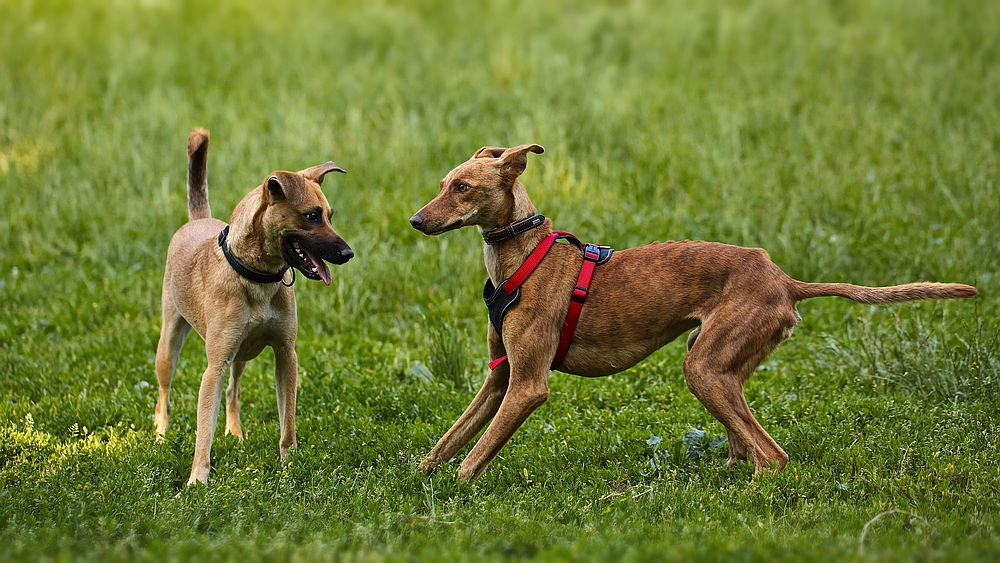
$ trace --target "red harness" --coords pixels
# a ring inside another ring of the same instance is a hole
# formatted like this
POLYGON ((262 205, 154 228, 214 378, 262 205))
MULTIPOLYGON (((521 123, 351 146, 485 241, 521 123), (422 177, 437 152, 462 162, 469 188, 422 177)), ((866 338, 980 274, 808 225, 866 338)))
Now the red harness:
MULTIPOLYGON (((591 244, 583 245, 573 234, 562 231, 554 231, 540 242, 514 274, 499 286, 509 295, 514 295, 520 287, 543 260, 549 250, 558 239, 564 238, 580 247, 584 258, 563 326, 557 350, 550 368, 554 369, 562 363, 570 346, 583 306, 587 296, 595 267, 602 261, 602 249, 607 253, 603 256, 605 260, 610 256, 610 249, 591 244)), ((509 358, 506 354, 488 363, 490 368, 494 369, 509 358)), ((492 285, 488 282, 487 289, 492 285)))

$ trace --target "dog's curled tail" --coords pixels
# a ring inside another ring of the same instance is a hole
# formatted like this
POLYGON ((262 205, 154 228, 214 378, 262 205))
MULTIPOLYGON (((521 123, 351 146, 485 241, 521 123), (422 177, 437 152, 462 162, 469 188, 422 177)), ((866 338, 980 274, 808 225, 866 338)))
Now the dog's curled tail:
POLYGON ((201 128, 195 127, 189 137, 187 152, 189 160, 187 186, 189 221, 198 219, 211 218, 211 213, 208 201, 207 184, 207 153, 209 141, 209 131, 201 128))
POLYGON ((964 284, 919 282, 887 287, 872 287, 860 286, 844 283, 806 283, 793 280, 792 295, 796 301, 815 297, 834 296, 846 298, 860 303, 876 305, 931 299, 946 299, 969 298, 978 295, 976 288, 964 284))

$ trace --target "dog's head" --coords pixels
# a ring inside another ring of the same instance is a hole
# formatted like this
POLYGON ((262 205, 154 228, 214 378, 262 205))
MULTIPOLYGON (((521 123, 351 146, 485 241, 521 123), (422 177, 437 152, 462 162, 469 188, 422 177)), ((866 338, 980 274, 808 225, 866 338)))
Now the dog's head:
POLYGON ((475 153, 472 158, 452 170, 440 183, 440 192, 436 197, 411 217, 410 222, 413 227, 428 235, 436 235, 465 226, 479 226, 485 229, 492 229, 509 219, 501 216, 513 207, 513 190, 520 185, 518 178, 526 168, 528 152, 539 154, 545 152, 542 146, 535 144, 526 144, 511 148, 484 147, 475 153))
POLYGON ((261 224, 265 231, 266 239, 279 243, 281 254, 288 265, 295 268, 308 278, 323 281, 329 286, 331 280, 330 272, 324 261, 340 265, 354 257, 352 249, 333 228, 331 222, 332 210, 320 187, 326 174, 333 171, 347 173, 332 161, 294 173, 282 171, 272 173, 263 184, 264 219, 261 224))

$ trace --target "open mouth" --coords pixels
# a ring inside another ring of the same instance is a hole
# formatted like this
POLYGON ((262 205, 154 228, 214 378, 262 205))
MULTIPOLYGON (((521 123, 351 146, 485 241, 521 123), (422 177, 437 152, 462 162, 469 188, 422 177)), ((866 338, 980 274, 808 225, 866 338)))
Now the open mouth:
POLYGON ((298 238, 288 237, 283 237, 281 246, 283 255, 287 263, 308 278, 315 280, 322 280, 326 285, 330 285, 331 279, 329 268, 315 250, 310 249, 305 241, 298 238))

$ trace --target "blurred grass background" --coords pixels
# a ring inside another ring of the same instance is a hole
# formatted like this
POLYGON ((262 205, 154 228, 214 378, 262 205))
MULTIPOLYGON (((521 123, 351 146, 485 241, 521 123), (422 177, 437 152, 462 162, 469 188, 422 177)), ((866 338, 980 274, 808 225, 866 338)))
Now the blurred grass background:
POLYGON ((994 2, 831 1, 389 2, 119 2, 0 2, 0 507, 0 555, 4 558, 381 558, 740 559, 997 557, 997 451, 1000 236, 1000 5, 994 2), (467 404, 485 369, 482 245, 472 230, 427 239, 409 227, 406 219, 437 192, 437 180, 483 145, 507 145, 540 142, 547 153, 532 157, 523 180, 539 210, 584 239, 623 248, 655 240, 700 239, 763 247, 785 271, 797 279, 883 285, 921 280, 971 283, 983 293, 976 301, 875 309, 829 298, 803 303, 800 330, 761 369, 747 390, 752 409, 793 459, 782 476, 751 480, 749 466, 724 470, 724 449, 693 457, 682 439, 693 426, 717 437, 723 430, 685 389, 680 369, 684 344, 672 344, 626 374, 596 382, 554 374, 551 395, 479 482, 457 484, 454 463, 431 480, 414 474, 416 463, 467 404), (195 124, 212 130, 208 181, 213 214, 222 218, 273 169, 300 169, 332 158, 350 172, 323 186, 335 210, 333 223, 359 256, 335 271, 331 288, 299 281, 299 444, 289 467, 278 465, 271 354, 251 364, 244 385, 246 443, 217 437, 210 488, 184 490, 193 450, 196 394, 205 355, 193 336, 177 370, 169 441, 156 446, 151 432, 162 263, 171 233, 185 221, 186 135, 195 124), (861 546, 860 530, 874 515, 905 509, 877 521, 861 546))

